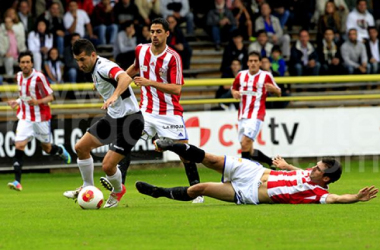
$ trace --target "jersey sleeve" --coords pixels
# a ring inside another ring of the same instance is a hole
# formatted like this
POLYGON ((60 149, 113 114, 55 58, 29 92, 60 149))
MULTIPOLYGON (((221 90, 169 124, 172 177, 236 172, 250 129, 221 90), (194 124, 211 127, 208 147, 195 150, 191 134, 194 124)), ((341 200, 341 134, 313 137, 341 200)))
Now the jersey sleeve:
POLYGON ((136 46, 135 53, 134 68, 137 70, 139 70, 140 67, 139 62, 139 55, 141 50, 142 44, 140 44, 136 46))
POLYGON ((36 93, 39 93, 40 95, 39 97, 43 98, 53 93, 53 91, 50 86, 50 84, 45 75, 41 74, 40 74, 38 78, 38 80, 36 86, 36 93))
POLYGON ((264 83, 267 84, 271 84, 275 86, 276 88, 280 89, 278 85, 276 83, 271 73, 267 72, 267 73, 264 83))
POLYGON ((240 79, 241 73, 238 73, 238 74, 235 79, 233 83, 232 88, 234 90, 239 90, 240 86, 240 79))
POLYGON ((116 66, 112 68, 111 68, 108 74, 108 77, 115 80, 116 82, 117 80, 117 78, 120 74, 125 72, 124 70, 117 66, 116 66))
POLYGON ((177 54, 171 58, 169 65, 168 74, 169 77, 168 82, 171 83, 181 85, 185 84, 184 83, 183 75, 182 70, 182 62, 180 56, 177 54))

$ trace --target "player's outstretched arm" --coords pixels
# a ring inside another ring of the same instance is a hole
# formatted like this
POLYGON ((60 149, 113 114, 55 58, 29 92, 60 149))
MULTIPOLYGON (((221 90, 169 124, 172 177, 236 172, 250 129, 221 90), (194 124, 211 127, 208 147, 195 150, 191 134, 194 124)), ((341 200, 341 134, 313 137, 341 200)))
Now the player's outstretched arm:
POLYGON ((362 189, 356 194, 342 194, 344 195, 329 194, 326 199, 326 203, 330 204, 337 203, 353 203, 360 202, 358 201, 364 202, 368 201, 377 197, 377 194, 379 190, 373 186, 369 186, 371 187, 366 187, 362 189))
POLYGON ((124 91, 126 91, 132 81, 132 79, 129 75, 125 73, 122 73, 117 76, 117 87, 114 92, 112 96, 103 104, 102 109, 106 109, 107 108, 115 102, 124 91))
POLYGON ((272 84, 268 83, 266 84, 265 85, 266 91, 272 93, 278 97, 281 97, 281 90, 282 89, 278 88, 272 84))
POLYGON ((274 165, 278 168, 282 170, 303 170, 300 168, 298 168, 292 165, 287 163, 281 156, 276 156, 273 160, 273 165, 274 165))
POLYGON ((8 100, 7 103, 12 109, 15 109, 19 104, 20 100, 19 99, 17 100, 8 100))

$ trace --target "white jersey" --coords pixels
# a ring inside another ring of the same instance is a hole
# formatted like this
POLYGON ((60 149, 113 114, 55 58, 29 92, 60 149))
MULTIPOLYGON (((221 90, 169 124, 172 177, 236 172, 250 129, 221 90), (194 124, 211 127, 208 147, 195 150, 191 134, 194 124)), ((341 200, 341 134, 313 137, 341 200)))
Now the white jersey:
MULTIPOLYGON (((105 103, 112 95, 117 87, 117 79, 118 75, 125 72, 124 70, 120 68, 117 64, 107 59, 98 56, 92 73, 92 77, 96 88, 99 93, 103 98, 105 103)), ((107 113, 113 118, 117 119, 125 116, 131 114, 138 112, 139 110, 138 104, 135 96, 130 85, 127 90, 124 91, 119 98, 115 101, 114 105, 110 105, 107 110, 107 113)))

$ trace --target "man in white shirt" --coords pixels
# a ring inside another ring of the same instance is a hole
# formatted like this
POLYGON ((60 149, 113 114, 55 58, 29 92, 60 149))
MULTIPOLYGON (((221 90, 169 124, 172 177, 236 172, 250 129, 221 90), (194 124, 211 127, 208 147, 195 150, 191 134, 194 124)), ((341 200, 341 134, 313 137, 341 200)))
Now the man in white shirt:
POLYGON ((63 17, 64 25, 67 31, 71 34, 76 33, 80 34, 81 37, 85 37, 89 37, 92 41, 97 38, 93 33, 92 25, 91 25, 89 16, 87 14, 84 10, 78 9, 78 5, 76 1, 74 0, 73 0, 69 2, 68 6, 68 10, 63 17), (87 36, 86 35, 86 30, 87 32, 87 36))
POLYGON ((348 16, 346 26, 348 31, 351 29, 356 29, 358 34, 357 38, 359 42, 364 40, 362 39, 368 39, 369 37, 368 32, 367 30, 369 26, 374 26, 375 24, 372 14, 367 11, 367 2, 364 0, 358 0, 356 6, 356 8, 351 11, 348 16))

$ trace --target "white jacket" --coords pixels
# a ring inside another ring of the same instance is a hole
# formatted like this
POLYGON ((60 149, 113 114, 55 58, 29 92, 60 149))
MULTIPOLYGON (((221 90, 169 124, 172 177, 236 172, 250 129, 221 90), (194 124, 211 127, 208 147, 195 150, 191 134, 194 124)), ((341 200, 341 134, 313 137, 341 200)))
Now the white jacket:
MULTIPOLYGON (((33 31, 29 33, 28 38, 28 47, 31 52, 39 52, 41 48, 39 36, 37 32, 33 31)), ((47 35, 46 33, 45 38, 45 47, 48 47, 46 48, 51 49, 53 46, 53 35, 51 34, 47 35)))

